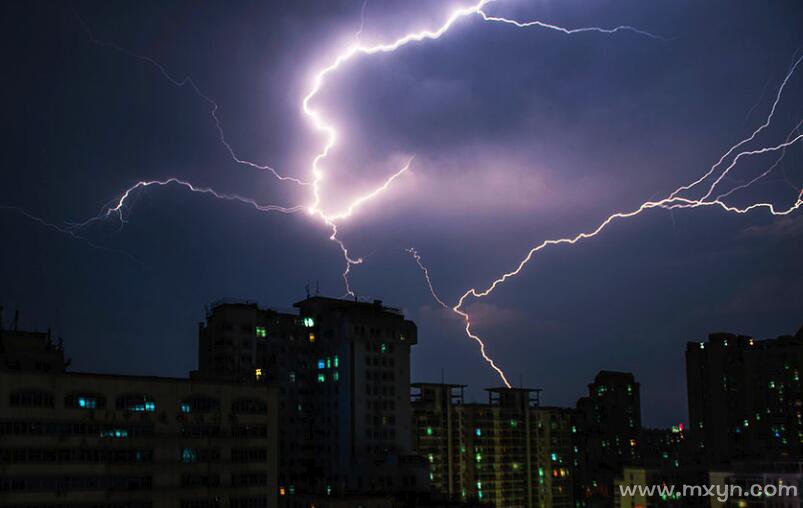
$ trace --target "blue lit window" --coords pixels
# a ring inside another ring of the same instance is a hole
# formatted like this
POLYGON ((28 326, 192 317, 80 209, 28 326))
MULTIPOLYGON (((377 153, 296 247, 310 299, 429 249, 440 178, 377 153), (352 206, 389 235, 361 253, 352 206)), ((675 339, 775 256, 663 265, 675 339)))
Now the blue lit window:
POLYGON ((190 413, 191 411, 191 405, 188 403, 185 402, 180 404, 180 409, 182 413, 190 413))
POLYGON ((198 462, 198 455, 197 450, 188 448, 184 448, 182 451, 182 462, 186 464, 198 462))
POLYGON ((323 359, 319 359, 317 363, 318 369, 324 369, 326 366, 325 360, 323 359))
POLYGON ((97 404, 96 399, 88 397, 79 397, 77 400, 78 407, 92 409, 96 408, 97 404))
POLYGON ((101 437, 121 439, 128 437, 128 431, 125 429, 111 429, 101 433, 101 437))
POLYGON ((478 437, 482 435, 482 432, 480 428, 476 428, 475 431, 475 435, 478 436, 478 437))
POLYGON ((135 412, 155 412, 156 408, 156 403, 150 396, 143 394, 127 394, 117 398, 116 403, 117 409, 135 412))

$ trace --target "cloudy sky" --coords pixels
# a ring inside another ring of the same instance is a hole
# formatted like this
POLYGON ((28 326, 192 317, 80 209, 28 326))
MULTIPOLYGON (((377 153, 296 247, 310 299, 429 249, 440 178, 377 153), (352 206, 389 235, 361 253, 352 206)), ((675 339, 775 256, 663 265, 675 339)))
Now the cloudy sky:
MULTIPOLYGON (((412 44, 391 53, 354 58, 330 75, 312 105, 338 127, 338 143, 324 163, 320 209, 332 214, 380 184, 412 157, 411 169, 339 227, 342 241, 366 262, 352 269, 351 284, 359 294, 401 308, 419 325, 419 343, 413 355, 413 378, 468 383, 474 398, 501 382, 463 332, 460 319, 436 304, 407 248, 418 249, 440 296, 451 305, 469 288, 483 289, 499 275, 515 267, 533 245, 593 229, 612 212, 632 209, 704 174, 724 153, 765 121, 781 82, 802 51, 803 7, 797 2, 542 0, 501 0, 486 7, 487 14, 568 27, 632 25, 661 37, 652 38, 632 32, 567 34, 539 27, 522 29, 472 16, 460 19, 441 39, 412 44)), ((136 181, 174 177, 281 206, 311 205, 310 188, 276 180, 269 172, 236 163, 221 142, 207 102, 189 86, 175 86, 141 55, 156 60, 178 81, 187 75, 215 104, 226 139, 237 156, 306 181, 324 140, 301 111, 315 73, 353 43, 375 44, 442 23, 457 2, 353 1, 257 2, 16 2, 0 6, 3 106, 0 204, 61 226, 91 218, 136 181)), ((803 217, 799 211, 778 219, 760 211, 744 216, 708 209, 654 210, 615 224, 590 241, 547 249, 489 297, 465 303, 489 352, 514 383, 543 388, 544 403, 572 406, 599 369, 633 371, 642 385, 643 418, 649 426, 686 421, 684 344, 720 330, 766 337, 795 332, 803 323, 803 217)), ((205 304, 222 297, 245 298, 286 309, 317 281, 323 295, 342 296, 343 255, 320 220, 307 214, 267 213, 171 185, 136 191, 125 204, 125 225, 111 218, 77 231, 83 240, 50 228, 11 208, 0 208, 0 304, 21 310, 21 324, 63 334, 74 369, 182 376, 196 365, 196 330, 205 304)), ((791 207, 803 183, 803 142, 784 151, 743 159, 722 184, 725 191, 778 164, 762 181, 729 197, 739 207, 759 201, 791 207)), ((789 80, 772 123, 745 149, 779 145, 803 118, 803 64, 789 80)))

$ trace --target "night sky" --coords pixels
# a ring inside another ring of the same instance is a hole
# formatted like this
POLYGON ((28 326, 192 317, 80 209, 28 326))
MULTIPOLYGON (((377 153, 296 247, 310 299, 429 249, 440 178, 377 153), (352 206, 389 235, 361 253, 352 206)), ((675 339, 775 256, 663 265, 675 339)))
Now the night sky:
MULTIPOLYGON (((630 32, 566 34, 540 28, 520 29, 471 17, 460 20, 439 40, 412 44, 396 52, 354 59, 330 77, 314 104, 339 126, 340 142, 325 163, 321 206, 332 212, 381 183, 412 156, 411 170, 340 226, 341 238, 365 263, 352 269, 351 283, 360 295, 400 308, 419 325, 419 343, 412 356, 414 381, 463 382, 478 401, 483 388, 502 384, 461 329, 461 319, 437 306, 407 248, 417 248, 441 297, 451 305, 470 287, 484 288, 540 242, 592 229, 615 210, 630 210, 704 174, 722 154, 764 122, 780 83, 803 48, 803 4, 797 2, 542 0, 498 0, 487 13, 574 27, 632 25, 668 39, 657 40, 630 32)), ((3 104, 0 206, 17 207, 54 225, 87 220, 139 180, 175 177, 282 206, 309 205, 309 190, 233 161, 219 139, 208 105, 189 86, 175 87, 148 63, 90 40, 78 16, 99 39, 156 60, 178 79, 188 75, 216 104, 226 138, 238 156, 305 180, 323 139, 300 112, 315 71, 354 41, 363 16, 362 42, 377 43, 442 22, 457 2, 355 1, 255 2, 4 2, 0 8, 3 104)), ((710 208, 678 211, 654 210, 616 224, 581 245, 549 248, 488 298, 466 304, 490 353, 514 384, 543 388, 542 403, 572 406, 599 369, 632 371, 642 385, 643 420, 649 427, 686 421, 684 345, 719 330, 768 337, 796 331, 803 322, 803 211, 776 219, 761 211, 742 216, 710 208)), ((168 186, 134 192, 125 209, 126 225, 110 217, 79 232, 96 246, 51 229, 12 209, 0 209, 0 298, 8 325, 13 308, 21 311, 21 328, 49 328, 63 337, 75 370, 183 376, 196 366, 197 325, 205 305, 222 297, 246 298, 283 310, 304 297, 307 282, 329 296, 343 295, 343 257, 323 223, 307 214, 261 213, 248 206, 168 186)), ((791 207, 803 182, 803 143, 796 143, 767 178, 731 197, 739 206, 762 200, 791 207)), ((772 124, 748 148, 782 143, 803 116, 803 64, 790 79, 772 124)), ((744 159, 723 184, 727 189, 752 178, 778 160, 778 152, 744 159)))

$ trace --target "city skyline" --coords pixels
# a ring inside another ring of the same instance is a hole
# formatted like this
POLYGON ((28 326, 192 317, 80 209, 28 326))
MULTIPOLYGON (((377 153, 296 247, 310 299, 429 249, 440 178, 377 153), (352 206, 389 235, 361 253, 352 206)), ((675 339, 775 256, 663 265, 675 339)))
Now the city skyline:
MULTIPOLYGON (((66 225, 92 217, 138 181, 175 179, 286 207, 307 202, 306 190, 276 180, 270 171, 233 163, 232 152, 302 180, 323 139, 298 110, 314 72, 355 39, 369 46, 422 27, 441 26, 446 14, 434 2, 411 10, 402 3, 380 6, 360 1, 333 5, 302 1, 291 6, 142 6, 96 3, 5 5, 7 58, 15 72, 2 86, 13 102, 0 188, 0 219, 0 231, 9 242, 0 259, 1 304, 22 310, 22 327, 53 328, 63 335, 79 370, 175 375, 194 368, 195 323, 203 305, 221 296, 243 297, 270 305, 300 298, 305 284, 320 284, 323 294, 342 295, 343 258, 325 223, 304 215, 267 214, 189 191, 180 184, 137 189, 126 203, 123 225, 113 217, 81 230, 81 240, 30 219, 66 225), (136 55, 154 59, 176 82, 136 55), (178 85, 189 75, 195 88, 178 85)), ((412 361, 414 380, 466 381, 474 392, 500 383, 463 330, 463 321, 432 298, 430 288, 451 308, 470 287, 482 289, 541 242, 593 230, 609 213, 637 208, 646 199, 658 199, 706 172, 728 148, 749 136, 779 104, 772 123, 748 149, 775 146, 794 135, 800 112, 799 28, 803 12, 794 4, 693 7, 693 3, 532 5, 496 2, 479 16, 460 17, 441 38, 349 64, 348 72, 332 75, 314 105, 342 123, 344 149, 331 154, 332 194, 323 194, 324 220, 355 196, 369 192, 400 168, 408 168, 377 201, 366 202, 338 231, 353 255, 349 287, 369 300, 376 297, 399 306, 422 330, 412 361), (484 17, 554 22, 570 28, 631 26, 641 31, 563 33, 549 28, 518 29, 484 17), (406 249, 413 247, 427 269, 432 287, 406 249), (784 95, 775 96, 787 75, 784 95)), ((687 419, 682 347, 723 330, 765 339, 794 332, 803 313, 800 216, 735 215, 709 209, 654 211, 615 224, 583 246, 550 248, 492 295, 465 305, 491 356, 513 385, 542 386, 548 405, 572 406, 598 369, 632 371, 644 388, 643 416, 647 426, 665 426, 687 419)), ((764 200, 788 206, 791 188, 800 188, 800 150, 751 158, 725 183, 737 186, 775 164, 773 175, 734 199, 737 207, 764 200)))

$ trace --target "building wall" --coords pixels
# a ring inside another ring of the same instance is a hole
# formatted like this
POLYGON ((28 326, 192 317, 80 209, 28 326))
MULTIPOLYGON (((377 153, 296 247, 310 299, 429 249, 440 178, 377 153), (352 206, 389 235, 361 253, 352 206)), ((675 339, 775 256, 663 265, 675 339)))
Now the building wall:
POLYGON ((132 507, 235 508, 277 506, 276 390, 247 385, 199 382, 181 379, 85 374, 55 374, 0 372, 0 506, 19 506, 132 507))
POLYGON ((724 464, 732 460, 763 459, 787 460, 800 458, 803 451, 803 386, 799 377, 803 374, 803 329, 796 335, 767 340, 758 340, 748 337, 722 333, 710 335, 707 342, 687 343, 686 358, 690 424, 690 440, 699 460, 713 465, 724 464))
POLYGON ((317 297, 312 297, 295 304, 297 314, 276 311, 245 302, 229 302, 214 306, 199 328, 199 370, 196 376, 202 378, 255 379, 279 389, 280 470, 279 487, 286 497, 331 499, 348 493, 387 492, 413 489, 424 484, 423 465, 411 462, 411 414, 409 398, 410 349, 417 341, 417 328, 398 311, 384 306, 379 302, 367 303, 317 297))
POLYGON ((454 395, 464 386, 420 383, 414 385, 413 401, 416 450, 428 461, 433 488, 455 500, 484 502, 497 507, 572 507, 571 424, 573 411, 569 409, 541 407, 531 397, 532 390, 504 388, 489 390, 489 404, 465 404, 461 395, 454 395))

